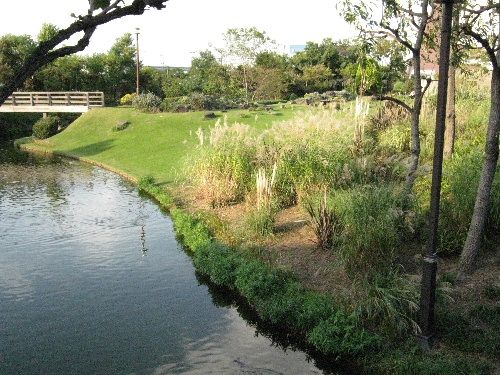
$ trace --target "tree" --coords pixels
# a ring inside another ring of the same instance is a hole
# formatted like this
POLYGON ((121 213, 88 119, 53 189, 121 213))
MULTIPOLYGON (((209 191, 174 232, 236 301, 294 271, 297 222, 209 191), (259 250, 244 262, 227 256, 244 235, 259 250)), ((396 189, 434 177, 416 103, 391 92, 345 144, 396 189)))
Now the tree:
POLYGON ((499 155, 500 109, 500 20, 500 4, 489 1, 480 4, 470 2, 464 6, 465 12, 461 28, 472 45, 479 45, 486 51, 493 69, 491 81, 491 105, 485 145, 485 155, 472 217, 466 240, 461 254, 459 268, 460 272, 463 276, 473 271, 479 252, 489 210, 491 191, 497 167, 499 155))
POLYGON ((413 189, 419 163, 420 153, 420 118, 424 94, 430 83, 429 79, 426 86, 422 88, 421 63, 421 55, 424 39, 428 34, 426 29, 436 9, 432 0, 410 0, 406 1, 394 0, 342 0, 340 5, 346 21, 355 24, 359 30, 366 35, 376 38, 393 38, 412 55, 413 81, 413 88, 414 96, 412 107, 400 100, 389 96, 380 96, 380 100, 390 100, 400 105, 411 113, 411 158, 406 180, 406 190, 409 194, 413 189))
POLYGON ((304 67, 300 81, 302 81, 305 87, 305 92, 321 91, 328 90, 332 88, 333 81, 332 80, 332 73, 330 69, 322 64, 318 64, 316 65, 308 66, 304 67))
POLYGON ((228 29, 224 35, 225 47, 223 48, 219 48, 218 51, 221 55, 221 60, 227 59, 231 65, 238 65, 242 67, 243 75, 243 83, 245 91, 246 100, 248 103, 249 95, 248 79, 247 72, 247 68, 255 63, 256 58, 259 53, 269 49, 274 45, 274 41, 271 40, 264 31, 260 31, 253 27, 251 28, 236 28, 228 29))
MULTIPOLYGON (((452 156, 455 147, 456 129, 456 75, 459 62, 459 57, 457 43, 452 43, 452 57, 448 77, 448 84, 446 116, 445 138, 444 149, 444 157, 448 159, 452 156)), ((458 39, 458 35, 460 19, 460 14, 459 3, 454 10, 453 21, 453 31, 455 39, 458 39)))
POLYGON ((87 47, 93 34, 98 26, 128 15, 142 15, 148 8, 163 9, 167 0, 88 0, 89 4, 87 14, 77 16, 73 15, 75 19, 67 28, 59 30, 47 40, 39 42, 26 59, 22 62, 21 66, 16 68, 13 74, 0 88, 0 106, 7 99, 9 95, 19 87, 30 77, 41 68, 61 57, 70 55, 83 50, 87 47), (67 46, 62 44, 74 35, 79 35, 79 39, 75 44, 67 46))
POLYGON ((136 49, 133 43, 132 35, 127 33, 117 39, 106 56, 105 58, 106 64, 106 69, 107 91, 110 96, 108 100, 117 101, 125 94, 135 91, 135 84, 136 66, 135 57, 136 49))
POLYGON ((34 49, 36 44, 29 35, 23 35, 19 36, 8 34, 0 37, 0 91, 4 88, 5 83, 13 78, 18 70, 22 67, 23 64, 28 58, 34 49))
MULTIPOLYGON (((307 43, 304 51, 298 53, 292 57, 292 65, 302 73, 307 66, 312 66, 321 64, 330 69, 333 88, 339 90, 344 88, 343 75, 345 67, 353 62, 358 60, 359 56, 359 43, 355 40, 334 42, 329 38, 323 40, 320 44, 312 42, 307 43)), ((328 87, 330 90, 332 87, 328 87)))

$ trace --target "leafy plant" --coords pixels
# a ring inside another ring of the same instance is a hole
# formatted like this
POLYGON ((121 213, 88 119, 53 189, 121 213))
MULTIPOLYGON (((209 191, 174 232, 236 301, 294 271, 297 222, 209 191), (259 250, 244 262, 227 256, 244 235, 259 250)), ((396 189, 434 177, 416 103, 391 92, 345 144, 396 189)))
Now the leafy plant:
POLYGON ((159 97, 152 93, 147 93, 145 94, 141 94, 134 97, 132 101, 132 105, 137 109, 141 111, 146 112, 155 113, 161 110, 162 101, 159 97))
POLYGON ((417 285, 402 275, 392 270, 385 273, 380 273, 368 278, 364 278, 358 282, 358 287, 363 296, 354 300, 354 306, 355 314, 361 320, 377 327, 378 330, 390 335, 399 335, 406 334, 410 332, 416 333, 420 330, 416 321, 416 316, 418 309, 419 293, 417 285))
POLYGON ((57 133, 60 122, 59 117, 53 116, 47 116, 49 117, 42 118, 36 122, 33 126, 33 137, 37 139, 45 139, 51 137, 57 133))
POLYGON ((120 98, 120 105, 132 105, 132 104, 134 100, 137 95, 136 93, 128 93, 126 94, 120 98))

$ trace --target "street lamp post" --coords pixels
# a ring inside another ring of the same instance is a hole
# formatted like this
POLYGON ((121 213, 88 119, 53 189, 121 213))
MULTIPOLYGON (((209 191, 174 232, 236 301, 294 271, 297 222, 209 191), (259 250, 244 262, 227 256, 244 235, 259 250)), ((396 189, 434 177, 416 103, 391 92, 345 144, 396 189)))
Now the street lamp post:
POLYGON ((439 74, 434 148, 432 181, 430 205, 429 236, 423 261, 423 271, 421 287, 420 314, 420 324, 421 332, 419 337, 422 347, 426 350, 431 350, 434 333, 434 314, 437 265, 437 249, 439 214, 442 174, 444 139, 448 82, 448 74, 450 58, 450 49, 452 29, 453 7, 455 0, 440 0, 435 2, 442 3, 442 14, 439 63, 439 74))
POLYGON ((139 49, 139 39, 140 29, 136 27, 136 33, 135 31, 136 37, 136 94, 139 95, 140 93, 140 80, 139 76, 140 72, 140 68, 139 49))

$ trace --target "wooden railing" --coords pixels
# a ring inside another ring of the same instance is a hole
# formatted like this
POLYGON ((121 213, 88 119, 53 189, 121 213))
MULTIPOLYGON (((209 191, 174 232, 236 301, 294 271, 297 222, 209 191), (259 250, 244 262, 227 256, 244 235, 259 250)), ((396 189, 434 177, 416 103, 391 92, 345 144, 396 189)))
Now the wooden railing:
POLYGON ((53 112, 84 112, 89 109, 95 107, 100 107, 104 106, 104 96, 103 92, 14 92, 4 103, 0 108, 1 111, 23 112, 37 112, 42 111, 53 112))

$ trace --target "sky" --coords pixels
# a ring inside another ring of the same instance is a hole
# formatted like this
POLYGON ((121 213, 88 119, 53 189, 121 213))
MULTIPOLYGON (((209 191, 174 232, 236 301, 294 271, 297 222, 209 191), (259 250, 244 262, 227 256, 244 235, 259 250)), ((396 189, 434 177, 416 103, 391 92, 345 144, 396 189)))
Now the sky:
MULTIPOLYGON (((108 51, 116 39, 127 32, 135 33, 136 27, 140 29, 139 40, 141 61, 146 65, 159 66, 189 66, 192 58, 199 52, 222 44, 222 35, 228 28, 255 27, 265 32, 277 42, 279 51, 288 52, 290 45, 300 45, 310 41, 319 42, 325 38, 337 40, 355 36, 355 30, 345 23, 336 8, 337 0, 254 0, 250 1, 236 0, 169 0, 165 9, 160 11, 152 9, 140 16, 129 16, 99 27, 92 38, 89 46, 84 53, 89 54, 108 51)), ((44 23, 51 23, 61 28, 68 26, 72 22, 71 13, 80 14, 86 13, 87 0, 23 0, 21 7, 18 2, 4 1, 0 15, 0 35, 9 34, 29 34, 35 38, 44 23)))

